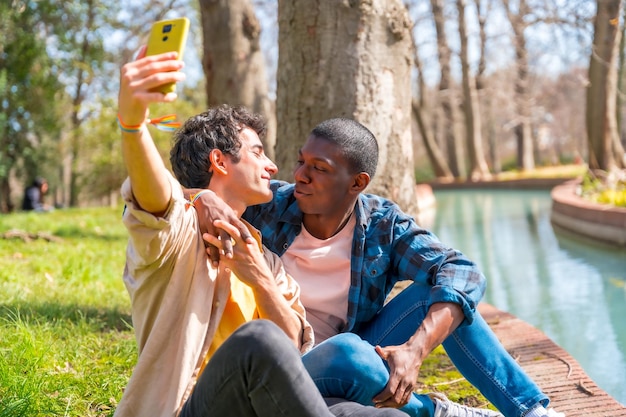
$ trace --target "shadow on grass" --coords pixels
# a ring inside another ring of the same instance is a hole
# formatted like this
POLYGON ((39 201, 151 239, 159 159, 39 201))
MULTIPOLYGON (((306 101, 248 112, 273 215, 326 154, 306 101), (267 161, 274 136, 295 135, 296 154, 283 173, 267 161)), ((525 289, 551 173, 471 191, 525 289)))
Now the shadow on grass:
POLYGON ((86 238, 105 241, 127 241, 128 236, 124 228, 120 233, 114 233, 110 231, 104 231, 100 233, 92 229, 84 230, 86 229, 73 225, 70 226, 66 225, 57 228, 53 233, 56 236, 62 238, 86 238))
POLYGON ((112 331, 120 331, 120 332, 132 330, 132 320, 130 315, 123 311, 116 309, 95 308, 93 307, 75 304, 65 304, 47 302, 43 303, 26 303, 0 304, 0 320, 11 322, 20 322, 29 325, 35 325, 45 323, 69 322, 75 324, 85 323, 99 331, 104 333, 112 331))

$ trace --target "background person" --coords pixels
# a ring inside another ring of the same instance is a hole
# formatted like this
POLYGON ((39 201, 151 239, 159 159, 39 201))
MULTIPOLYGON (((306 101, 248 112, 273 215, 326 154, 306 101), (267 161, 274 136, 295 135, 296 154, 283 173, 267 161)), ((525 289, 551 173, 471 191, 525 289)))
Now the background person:
POLYGON ((44 203, 44 196, 47 194, 49 187, 47 180, 42 177, 36 177, 33 181, 31 185, 25 188, 22 206, 22 210, 27 211, 32 211, 43 212, 53 210, 52 206, 48 205, 44 203))

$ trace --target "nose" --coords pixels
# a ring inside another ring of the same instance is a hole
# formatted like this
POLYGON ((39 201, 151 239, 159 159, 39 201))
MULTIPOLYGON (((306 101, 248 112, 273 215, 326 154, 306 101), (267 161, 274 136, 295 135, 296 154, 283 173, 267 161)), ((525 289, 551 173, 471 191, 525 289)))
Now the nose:
POLYGON ((295 182, 301 182, 305 183, 308 182, 308 178, 309 178, 306 174, 306 168, 304 164, 298 164, 294 169, 294 174, 293 172, 295 182))
POLYGON ((274 175, 278 172, 278 168, 274 162, 268 158, 268 163, 269 161, 268 167, 267 165, 266 170, 270 175, 274 175))

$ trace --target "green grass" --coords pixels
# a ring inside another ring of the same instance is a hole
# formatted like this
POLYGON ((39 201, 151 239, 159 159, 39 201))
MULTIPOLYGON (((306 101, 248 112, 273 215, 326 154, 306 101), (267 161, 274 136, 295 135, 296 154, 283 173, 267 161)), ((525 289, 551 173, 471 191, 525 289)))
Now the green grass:
MULTIPOLYGON (((121 208, 62 209, 51 213, 19 213, 0 216, 0 236, 11 230, 19 230, 44 237, 51 235, 60 238, 58 242, 37 238, 27 242, 21 239, 0 239, 0 417, 111 416, 129 378, 136 360, 136 346, 131 324, 129 298, 122 281, 127 233, 121 221, 121 208)), ((462 378, 452 365, 442 349, 438 348, 422 366, 418 392, 442 391, 455 401, 474 406, 486 406, 486 400, 462 378)))
POLYGON ((130 325, 130 303, 121 278, 123 269, 126 232, 121 222, 121 209, 80 209, 61 210, 46 214, 22 213, 0 216, 0 235, 12 230, 59 237, 62 241, 47 241, 40 237, 27 242, 21 239, 0 239, 0 416, 110 416, 132 371, 136 356, 134 334, 130 325))

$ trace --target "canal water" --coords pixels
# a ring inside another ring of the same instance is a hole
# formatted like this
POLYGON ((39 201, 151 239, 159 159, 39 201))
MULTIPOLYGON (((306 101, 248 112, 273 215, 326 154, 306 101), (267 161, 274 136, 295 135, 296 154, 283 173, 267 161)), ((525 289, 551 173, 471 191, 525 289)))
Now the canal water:
POLYGON ((487 277, 487 290, 484 300, 502 310, 507 311, 540 329, 575 358, 594 381, 619 402, 626 406, 626 252, 555 231, 550 222, 550 191, 460 190, 435 191, 437 205, 431 216, 420 217, 420 222, 435 233, 445 243, 461 251, 478 264, 487 277))

